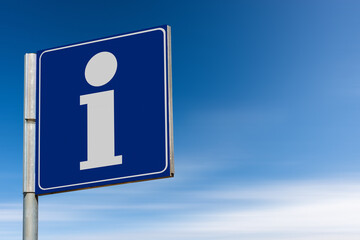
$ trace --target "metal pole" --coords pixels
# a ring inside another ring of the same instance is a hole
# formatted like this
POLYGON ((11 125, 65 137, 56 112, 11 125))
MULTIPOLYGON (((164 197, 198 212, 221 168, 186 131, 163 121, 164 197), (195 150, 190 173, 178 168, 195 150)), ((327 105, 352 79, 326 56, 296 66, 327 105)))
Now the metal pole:
POLYGON ((35 134, 36 112, 36 54, 32 53, 25 54, 24 95, 24 140, 23 175, 23 240, 38 240, 38 198, 35 193, 35 134))

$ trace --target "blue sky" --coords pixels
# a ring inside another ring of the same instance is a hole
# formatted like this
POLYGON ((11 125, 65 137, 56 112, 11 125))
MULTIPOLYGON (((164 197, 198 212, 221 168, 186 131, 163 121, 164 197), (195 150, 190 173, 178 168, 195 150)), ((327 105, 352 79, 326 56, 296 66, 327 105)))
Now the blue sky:
POLYGON ((167 24, 172 27, 173 84, 175 151, 175 178, 44 196, 39 198, 39 239, 109 240, 114 239, 147 239, 200 240, 204 239, 289 240, 305 239, 310 240, 357 239, 360 234, 360 149, 358 145, 360 136, 360 27, 360 2, 347 0, 343 1, 259 1, 71 1, 11 1, 2 3, 0 9, 1 52, 0 65, 0 107, 2 111, 0 121, 0 188, 0 239, 20 239, 22 235, 22 154, 23 114, 23 57, 25 53, 91 39, 167 24))

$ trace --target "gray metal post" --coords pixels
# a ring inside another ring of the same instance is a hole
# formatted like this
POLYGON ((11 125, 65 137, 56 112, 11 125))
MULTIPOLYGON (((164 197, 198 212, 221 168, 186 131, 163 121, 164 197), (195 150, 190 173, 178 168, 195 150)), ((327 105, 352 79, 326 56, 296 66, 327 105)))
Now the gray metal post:
POLYGON ((36 54, 32 53, 25 54, 24 95, 24 140, 23 175, 23 227, 23 240, 38 240, 38 199, 35 193, 35 133, 36 111, 36 54))

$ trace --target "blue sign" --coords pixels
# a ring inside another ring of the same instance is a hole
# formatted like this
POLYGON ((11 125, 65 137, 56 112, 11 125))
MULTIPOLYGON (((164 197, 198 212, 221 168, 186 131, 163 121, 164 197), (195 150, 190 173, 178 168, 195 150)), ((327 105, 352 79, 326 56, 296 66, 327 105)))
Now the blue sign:
POLYGON ((36 137, 36 191, 38 195, 131 182, 170 177, 174 175, 173 160, 172 101, 171 88, 171 67, 170 26, 162 26, 155 28, 45 50, 37 51, 37 114, 36 137))

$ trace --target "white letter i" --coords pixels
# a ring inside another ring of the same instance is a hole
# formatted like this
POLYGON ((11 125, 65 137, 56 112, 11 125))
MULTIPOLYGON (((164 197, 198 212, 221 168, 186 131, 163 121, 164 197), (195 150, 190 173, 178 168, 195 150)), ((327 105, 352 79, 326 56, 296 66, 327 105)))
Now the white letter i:
MULTIPOLYGON (((115 156, 114 117, 114 90, 107 91, 89 94, 80 96, 80 105, 87 105, 87 161, 80 162, 80 170, 90 169, 109 166, 122 164, 122 155, 115 156)), ((111 80, 115 74, 117 69, 117 61, 114 55, 109 52, 100 52, 92 57, 87 64, 85 71, 85 77, 87 82, 91 85, 96 87, 103 86, 111 80)))

